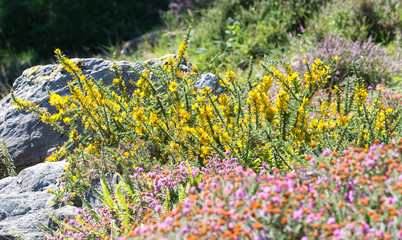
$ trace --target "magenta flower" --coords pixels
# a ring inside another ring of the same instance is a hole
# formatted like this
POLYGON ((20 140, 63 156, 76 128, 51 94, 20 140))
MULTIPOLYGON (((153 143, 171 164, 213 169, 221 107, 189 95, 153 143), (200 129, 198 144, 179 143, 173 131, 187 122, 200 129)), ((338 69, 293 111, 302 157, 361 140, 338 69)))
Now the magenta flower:
POLYGON ((303 209, 301 206, 298 210, 294 211, 293 215, 293 219, 297 221, 299 221, 303 214, 303 209))
POLYGON ((328 225, 334 224, 336 222, 334 217, 330 217, 327 222, 328 225))
POLYGON ((323 152, 323 153, 325 156, 329 156, 331 154, 331 150, 327 149, 326 148, 323 152))

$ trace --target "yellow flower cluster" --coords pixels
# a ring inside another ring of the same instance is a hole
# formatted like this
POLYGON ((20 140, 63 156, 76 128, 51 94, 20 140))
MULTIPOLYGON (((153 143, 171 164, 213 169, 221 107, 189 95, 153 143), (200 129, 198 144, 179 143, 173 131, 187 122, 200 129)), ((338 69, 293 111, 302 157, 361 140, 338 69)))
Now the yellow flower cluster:
POLYGON ((362 106, 360 105, 365 104, 367 96, 367 91, 363 83, 362 83, 357 86, 356 85, 355 92, 355 102, 357 106, 362 106))
POLYGON ((320 59, 316 59, 312 65, 312 67, 305 76, 305 80, 306 88, 317 89, 317 90, 325 86, 329 78, 331 77, 329 73, 329 67, 323 64, 322 64, 320 59))
POLYGON ((269 121, 270 122, 273 120, 278 110, 277 108, 273 106, 269 95, 269 91, 273 84, 273 77, 271 76, 264 76, 261 84, 258 85, 253 89, 249 91, 247 102, 251 107, 251 113, 257 115, 257 116, 261 113, 264 119, 269 121))

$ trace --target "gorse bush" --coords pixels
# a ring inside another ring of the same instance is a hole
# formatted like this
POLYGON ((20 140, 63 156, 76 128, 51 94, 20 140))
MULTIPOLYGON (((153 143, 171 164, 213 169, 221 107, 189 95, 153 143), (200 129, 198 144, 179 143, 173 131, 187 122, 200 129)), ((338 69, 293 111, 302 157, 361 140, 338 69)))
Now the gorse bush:
POLYGON ((252 168, 258 172, 262 163, 279 168, 292 169, 291 165, 303 163, 306 154, 325 149, 337 150, 345 149, 353 140, 358 147, 369 146, 376 138, 388 143, 391 135, 400 134, 401 127, 400 105, 393 103, 392 95, 384 96, 384 89, 380 86, 370 92, 373 99, 368 99, 369 94, 361 78, 348 82, 344 90, 337 87, 330 91, 324 89, 331 76, 331 66, 324 65, 320 60, 316 60, 308 69, 304 76, 300 77, 289 64, 282 63, 284 73, 275 68, 261 64, 268 74, 261 79, 247 79, 241 84, 235 81, 236 75, 228 69, 225 77, 220 77, 219 82, 227 93, 216 95, 208 87, 198 90, 193 87, 202 71, 195 66, 181 66, 187 55, 189 32, 175 58, 171 58, 162 66, 156 67, 148 66, 140 73, 140 79, 135 84, 138 88, 132 93, 127 92, 125 87, 126 83, 117 67, 113 67, 116 77, 113 81, 116 91, 95 80, 86 78, 72 61, 62 55, 59 49, 55 51, 57 58, 64 68, 73 75, 74 79, 68 84, 71 94, 63 97, 51 92, 49 103, 59 111, 52 115, 46 110, 26 101, 12 97, 18 108, 37 113, 44 122, 52 126, 58 131, 69 136, 69 140, 48 158, 47 161, 57 161, 66 155, 70 164, 65 175, 66 186, 73 193, 82 192, 82 187, 89 185, 89 179, 97 177, 99 170, 117 172, 128 175, 132 170, 131 166, 142 167, 148 170, 156 161, 165 164, 173 164, 195 158, 200 166, 204 166, 205 157, 214 152, 222 156, 229 150, 244 168, 252 168), (84 129, 78 133, 79 126, 84 129))
POLYGON ((332 84, 338 84, 354 74, 353 69, 353 63, 355 64, 359 74, 363 77, 365 84, 373 86, 384 81, 392 82, 392 77, 397 77, 402 75, 402 63, 397 61, 387 54, 384 49, 373 43, 369 37, 365 42, 346 40, 339 35, 337 36, 330 35, 320 42, 316 39, 314 44, 315 48, 313 51, 308 53, 307 56, 300 58, 296 70, 303 73, 306 69, 305 64, 302 63, 304 58, 305 59, 310 62, 318 58, 328 62, 332 59, 333 56, 338 56, 339 61, 335 64, 333 73, 332 84))

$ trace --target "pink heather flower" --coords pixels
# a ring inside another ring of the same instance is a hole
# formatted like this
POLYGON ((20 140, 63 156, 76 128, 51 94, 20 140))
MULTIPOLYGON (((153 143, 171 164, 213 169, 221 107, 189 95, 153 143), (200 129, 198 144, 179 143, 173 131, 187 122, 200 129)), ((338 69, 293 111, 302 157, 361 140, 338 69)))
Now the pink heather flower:
POLYGON ((191 208, 188 208, 184 207, 182 211, 183 215, 185 215, 191 212, 190 209, 191 208))
POLYGON ((134 230, 134 234, 135 232, 138 236, 140 233, 140 229, 139 228, 135 228, 134 230))
POLYGON ((157 205, 155 208, 155 211, 158 213, 160 213, 162 209, 162 206, 161 205, 157 205))
POLYGON ((325 156, 329 156, 331 152, 331 150, 327 149, 326 148, 323 152, 323 153, 325 156))
POLYGON ((392 197, 388 197, 387 199, 387 203, 390 205, 398 202, 398 199, 392 197))
POLYGON ((368 90, 371 90, 372 88, 372 86, 368 86, 368 90))
POLYGON ((376 87, 376 91, 377 91, 381 90, 382 86, 381 84, 377 84, 376 87))
POLYGON ((219 185, 215 182, 214 182, 211 184, 212 188, 216 189, 218 186, 219 185))
POLYGON ((282 201, 280 197, 273 197, 272 199, 272 203, 273 202, 277 204, 278 204, 282 201))
POLYGON ((336 222, 334 217, 332 217, 328 219, 327 224, 330 225, 334 224, 336 222))
POLYGON ((309 240, 307 236, 304 236, 300 239, 303 240, 309 240))
POLYGON ((186 198, 186 200, 184 202, 185 207, 189 208, 190 206, 191 208, 191 200, 188 198, 186 198))
POLYGON ((186 226, 181 229, 181 233, 184 234, 189 233, 190 230, 188 226, 186 226))
POLYGON ((227 195, 231 194, 231 193, 233 189, 233 185, 230 183, 228 183, 225 188, 224 190, 226 194, 229 194, 227 195))
POLYGON ((378 238, 382 239, 381 238, 383 237, 384 231, 382 230, 378 230, 376 234, 378 238))
POLYGON ((231 151, 227 151, 226 150, 225 155, 230 155, 231 153, 231 151))
POLYGON ((346 225, 347 230, 352 231, 355 229, 355 225, 354 227, 355 223, 353 222, 351 222, 346 225))
POLYGON ((169 225, 173 222, 173 218, 170 216, 168 216, 165 220, 164 222, 169 225))
POLYGON ((314 222, 315 218, 314 214, 312 213, 308 215, 307 218, 307 224, 310 224, 314 222))
POLYGON ((241 188, 237 190, 234 195, 236 199, 241 199, 245 198, 247 194, 246 193, 244 190, 244 189, 241 188))
POLYGON ((351 204, 354 200, 354 195, 353 197, 354 191, 352 190, 348 192, 348 199, 350 203, 351 201, 351 204))
POLYGON ((148 226, 143 225, 142 227, 141 225, 141 231, 142 233, 146 233, 148 230, 148 226))
POLYGON ((294 211, 293 216, 294 220, 299 221, 303 214, 303 209, 301 206, 298 210, 294 211))
POLYGON ((235 169, 236 171, 236 173, 237 175, 243 172, 243 167, 240 166, 235 169))

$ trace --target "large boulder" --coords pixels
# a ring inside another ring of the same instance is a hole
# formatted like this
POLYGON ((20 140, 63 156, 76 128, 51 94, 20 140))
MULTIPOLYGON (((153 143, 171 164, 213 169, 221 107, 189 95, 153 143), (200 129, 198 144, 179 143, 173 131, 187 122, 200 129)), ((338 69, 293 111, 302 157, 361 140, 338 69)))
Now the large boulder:
MULTIPOLYGON (((64 206, 59 202, 54 200, 54 195, 50 193, 62 187, 61 177, 64 171, 65 167, 68 163, 64 161, 56 162, 41 163, 24 169, 15 177, 8 177, 0 180, 0 240, 11 239, 37 239, 42 238, 46 233, 40 229, 44 228, 40 225, 55 231, 58 226, 47 213, 61 221, 66 218, 73 219, 78 212, 79 208, 69 205, 64 206)), ((102 193, 102 187, 99 179, 96 179, 91 182, 91 187, 84 197, 85 201, 93 208, 101 207, 104 205, 96 193, 102 193)), ((120 180, 117 174, 109 173, 105 173, 106 184, 112 187, 116 186, 120 180)))
MULTIPOLYGON (((9 153, 13 159, 17 172, 27 167, 44 161, 45 158, 66 140, 66 136, 62 136, 50 127, 41 122, 40 118, 34 114, 30 114, 16 109, 16 106, 12 104, 12 100, 10 94, 0 101, 0 140, 3 139, 7 145, 9 153)), ((60 64, 51 64, 53 65, 38 66, 30 68, 24 71, 20 77, 15 80, 13 87, 15 97, 35 103, 47 109, 52 113, 55 113, 55 109, 49 104, 49 98, 47 92, 47 88, 63 97, 69 93, 69 89, 67 84, 72 78, 70 74, 61 68, 60 64)), ((115 75, 110 70, 114 61, 92 58, 89 59, 72 59, 82 70, 84 75, 96 79, 102 79, 104 83, 111 84, 115 75)), ((132 68, 136 68, 139 72, 142 68, 140 64, 135 64, 124 61, 119 61, 115 63, 122 68, 123 74, 123 79, 131 79, 135 81, 139 78, 132 68)), ((132 90, 133 87, 128 84, 128 88, 132 90)))
POLYGON ((44 211, 51 213, 55 212, 60 219, 71 216, 77 212, 78 208, 67 206, 58 209, 57 204, 50 206, 53 199, 53 195, 48 193, 49 190, 54 191, 60 186, 60 178, 65 168, 66 162, 54 162, 50 163, 42 163, 25 169, 20 172, 18 176, 14 177, 8 177, 0 180, 0 240, 11 239, 21 239, 16 236, 21 236, 22 239, 39 239, 45 234, 39 230, 40 223, 47 227, 51 227, 55 225, 44 211))

